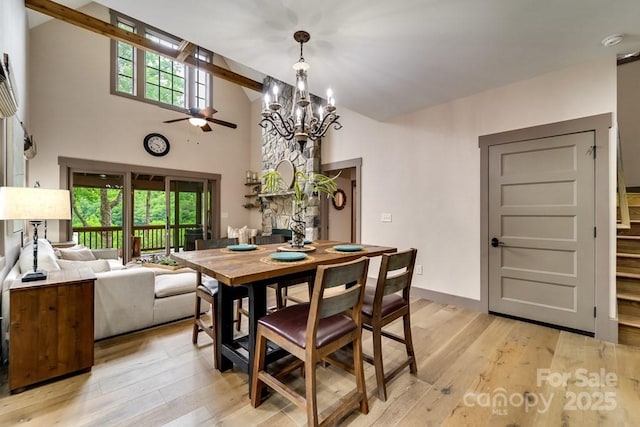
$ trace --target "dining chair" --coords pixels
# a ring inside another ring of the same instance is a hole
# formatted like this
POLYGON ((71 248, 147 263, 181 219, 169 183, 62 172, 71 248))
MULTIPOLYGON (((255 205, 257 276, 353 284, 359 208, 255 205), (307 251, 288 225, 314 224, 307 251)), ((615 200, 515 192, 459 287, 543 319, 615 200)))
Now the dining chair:
MULTIPOLYGON (((288 288, 291 286, 304 284, 298 279, 295 280, 284 280, 275 284, 269 285, 269 288, 274 289, 276 298, 276 306, 268 309, 269 312, 279 310, 286 306, 288 300, 298 303, 304 301, 288 296, 288 288)), ((260 235, 253 237, 253 243, 257 245, 273 244, 278 243, 285 243, 285 236, 282 234, 273 234, 271 235, 260 235)))
MULTIPOLYGON (((215 324, 217 304, 217 297, 219 284, 216 279, 208 279, 203 282, 202 273, 198 270, 196 281, 197 285, 196 290, 194 321, 192 336, 192 340, 193 344, 197 344, 199 332, 204 332, 215 341, 215 324), (206 325, 201 318, 201 301, 204 300, 211 306, 211 325, 206 325)), ((197 239, 195 242, 195 250, 223 248, 232 244, 237 244, 238 238, 222 238, 220 239, 197 239)), ((246 296, 246 289, 242 287, 238 287, 237 294, 233 296, 239 300, 246 296)), ((237 307, 235 323, 237 323, 239 328, 241 317, 241 307, 237 307)), ((216 358, 214 353, 214 365, 216 362, 216 358)))
POLYGON ((417 374, 417 367, 411 334, 410 313, 410 290, 417 250, 412 248, 405 251, 382 255, 381 265, 377 282, 375 286, 370 285, 366 286, 362 310, 362 320, 363 328, 371 331, 373 340, 373 357, 364 354, 364 359, 375 366, 378 396, 383 402, 387 399, 386 384, 408 365, 412 374, 417 374), (385 376, 383 365, 382 342, 383 336, 401 343, 405 345, 407 358, 391 372, 385 376), (401 317, 403 318, 404 337, 386 331, 382 328, 401 317), (402 291, 401 295, 396 293, 402 291))
POLYGON ((267 385, 307 412, 307 425, 314 426, 335 423, 358 406, 362 413, 368 413, 368 406, 363 367, 361 333, 361 311, 369 260, 363 257, 357 260, 340 264, 318 266, 310 302, 289 306, 261 318, 258 322, 255 353, 252 373, 251 402, 253 407, 260 406, 263 386, 267 385), (344 398, 341 398, 338 407, 320 423, 318 416, 316 381, 316 369, 317 363, 350 343, 352 343, 353 369, 346 369, 355 376, 356 389, 344 398), (265 359, 268 340, 284 349, 297 358, 294 362, 284 367, 277 373, 270 374, 265 369, 265 359), (301 395, 279 379, 300 367, 304 365, 305 396, 301 395), (324 292, 332 288, 332 292, 324 292))

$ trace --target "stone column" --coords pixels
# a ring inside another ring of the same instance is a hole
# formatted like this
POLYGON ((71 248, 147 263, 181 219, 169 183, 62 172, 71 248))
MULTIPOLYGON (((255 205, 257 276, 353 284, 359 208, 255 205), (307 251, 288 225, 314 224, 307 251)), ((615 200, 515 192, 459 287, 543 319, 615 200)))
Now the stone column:
MULTIPOLYGON (((275 169, 279 161, 289 159, 297 170, 303 170, 307 175, 320 172, 320 141, 307 141, 305 146, 304 153, 300 153, 298 143, 294 140, 288 141, 277 134, 273 134, 267 130, 263 130, 262 159, 262 173, 275 169)), ((262 215, 262 233, 270 233, 273 228, 284 228, 289 229, 291 225, 292 209, 293 200, 291 196, 275 196, 263 201, 265 206, 262 215)), ((268 76, 264 81, 264 93, 272 93, 273 84, 277 84, 279 88, 279 100, 282 114, 288 116, 292 109, 293 87, 268 76)), ((319 235, 320 225, 320 205, 311 200, 306 214, 305 223, 306 234, 308 238, 317 239, 319 235)), ((312 96, 313 108, 317 110, 319 99, 312 96)))

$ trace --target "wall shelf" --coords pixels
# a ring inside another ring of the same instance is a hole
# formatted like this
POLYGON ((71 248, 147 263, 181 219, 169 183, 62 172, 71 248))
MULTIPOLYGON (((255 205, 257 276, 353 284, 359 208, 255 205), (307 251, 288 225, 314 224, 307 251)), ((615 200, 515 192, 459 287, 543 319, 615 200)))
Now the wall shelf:
POLYGON ((260 192, 262 184, 261 181, 257 181, 253 182, 246 182, 244 185, 247 187, 251 187, 251 194, 245 194, 244 197, 248 199, 246 203, 242 206, 247 209, 260 208, 261 206, 261 202, 259 198, 260 196, 260 192))

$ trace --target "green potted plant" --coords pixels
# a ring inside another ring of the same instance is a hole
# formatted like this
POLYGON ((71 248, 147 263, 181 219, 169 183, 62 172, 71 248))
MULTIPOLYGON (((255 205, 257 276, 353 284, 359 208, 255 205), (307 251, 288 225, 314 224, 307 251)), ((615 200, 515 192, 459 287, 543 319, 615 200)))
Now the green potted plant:
MULTIPOLYGON (((292 246, 300 248, 304 246, 305 232, 305 219, 306 209, 309 205, 309 201, 311 197, 318 196, 323 193, 332 198, 337 189, 337 185, 335 179, 338 175, 333 178, 317 173, 308 174, 300 170, 296 170, 294 176, 292 191, 291 195, 293 199, 293 213, 291 225, 292 235, 292 246)), ((276 169, 265 173, 262 177, 264 184, 262 187, 263 194, 276 194, 284 192, 288 190, 286 185, 280 173, 276 169)))

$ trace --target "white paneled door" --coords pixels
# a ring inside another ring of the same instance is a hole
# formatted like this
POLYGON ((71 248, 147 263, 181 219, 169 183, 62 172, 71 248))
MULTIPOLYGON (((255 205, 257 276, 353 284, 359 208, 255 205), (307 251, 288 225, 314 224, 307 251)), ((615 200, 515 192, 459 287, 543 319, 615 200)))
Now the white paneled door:
POLYGON ((594 132, 582 132, 564 135, 489 146, 489 307, 490 311, 589 332, 595 331, 594 306, 595 285, 594 272, 595 241, 594 168, 594 132))

